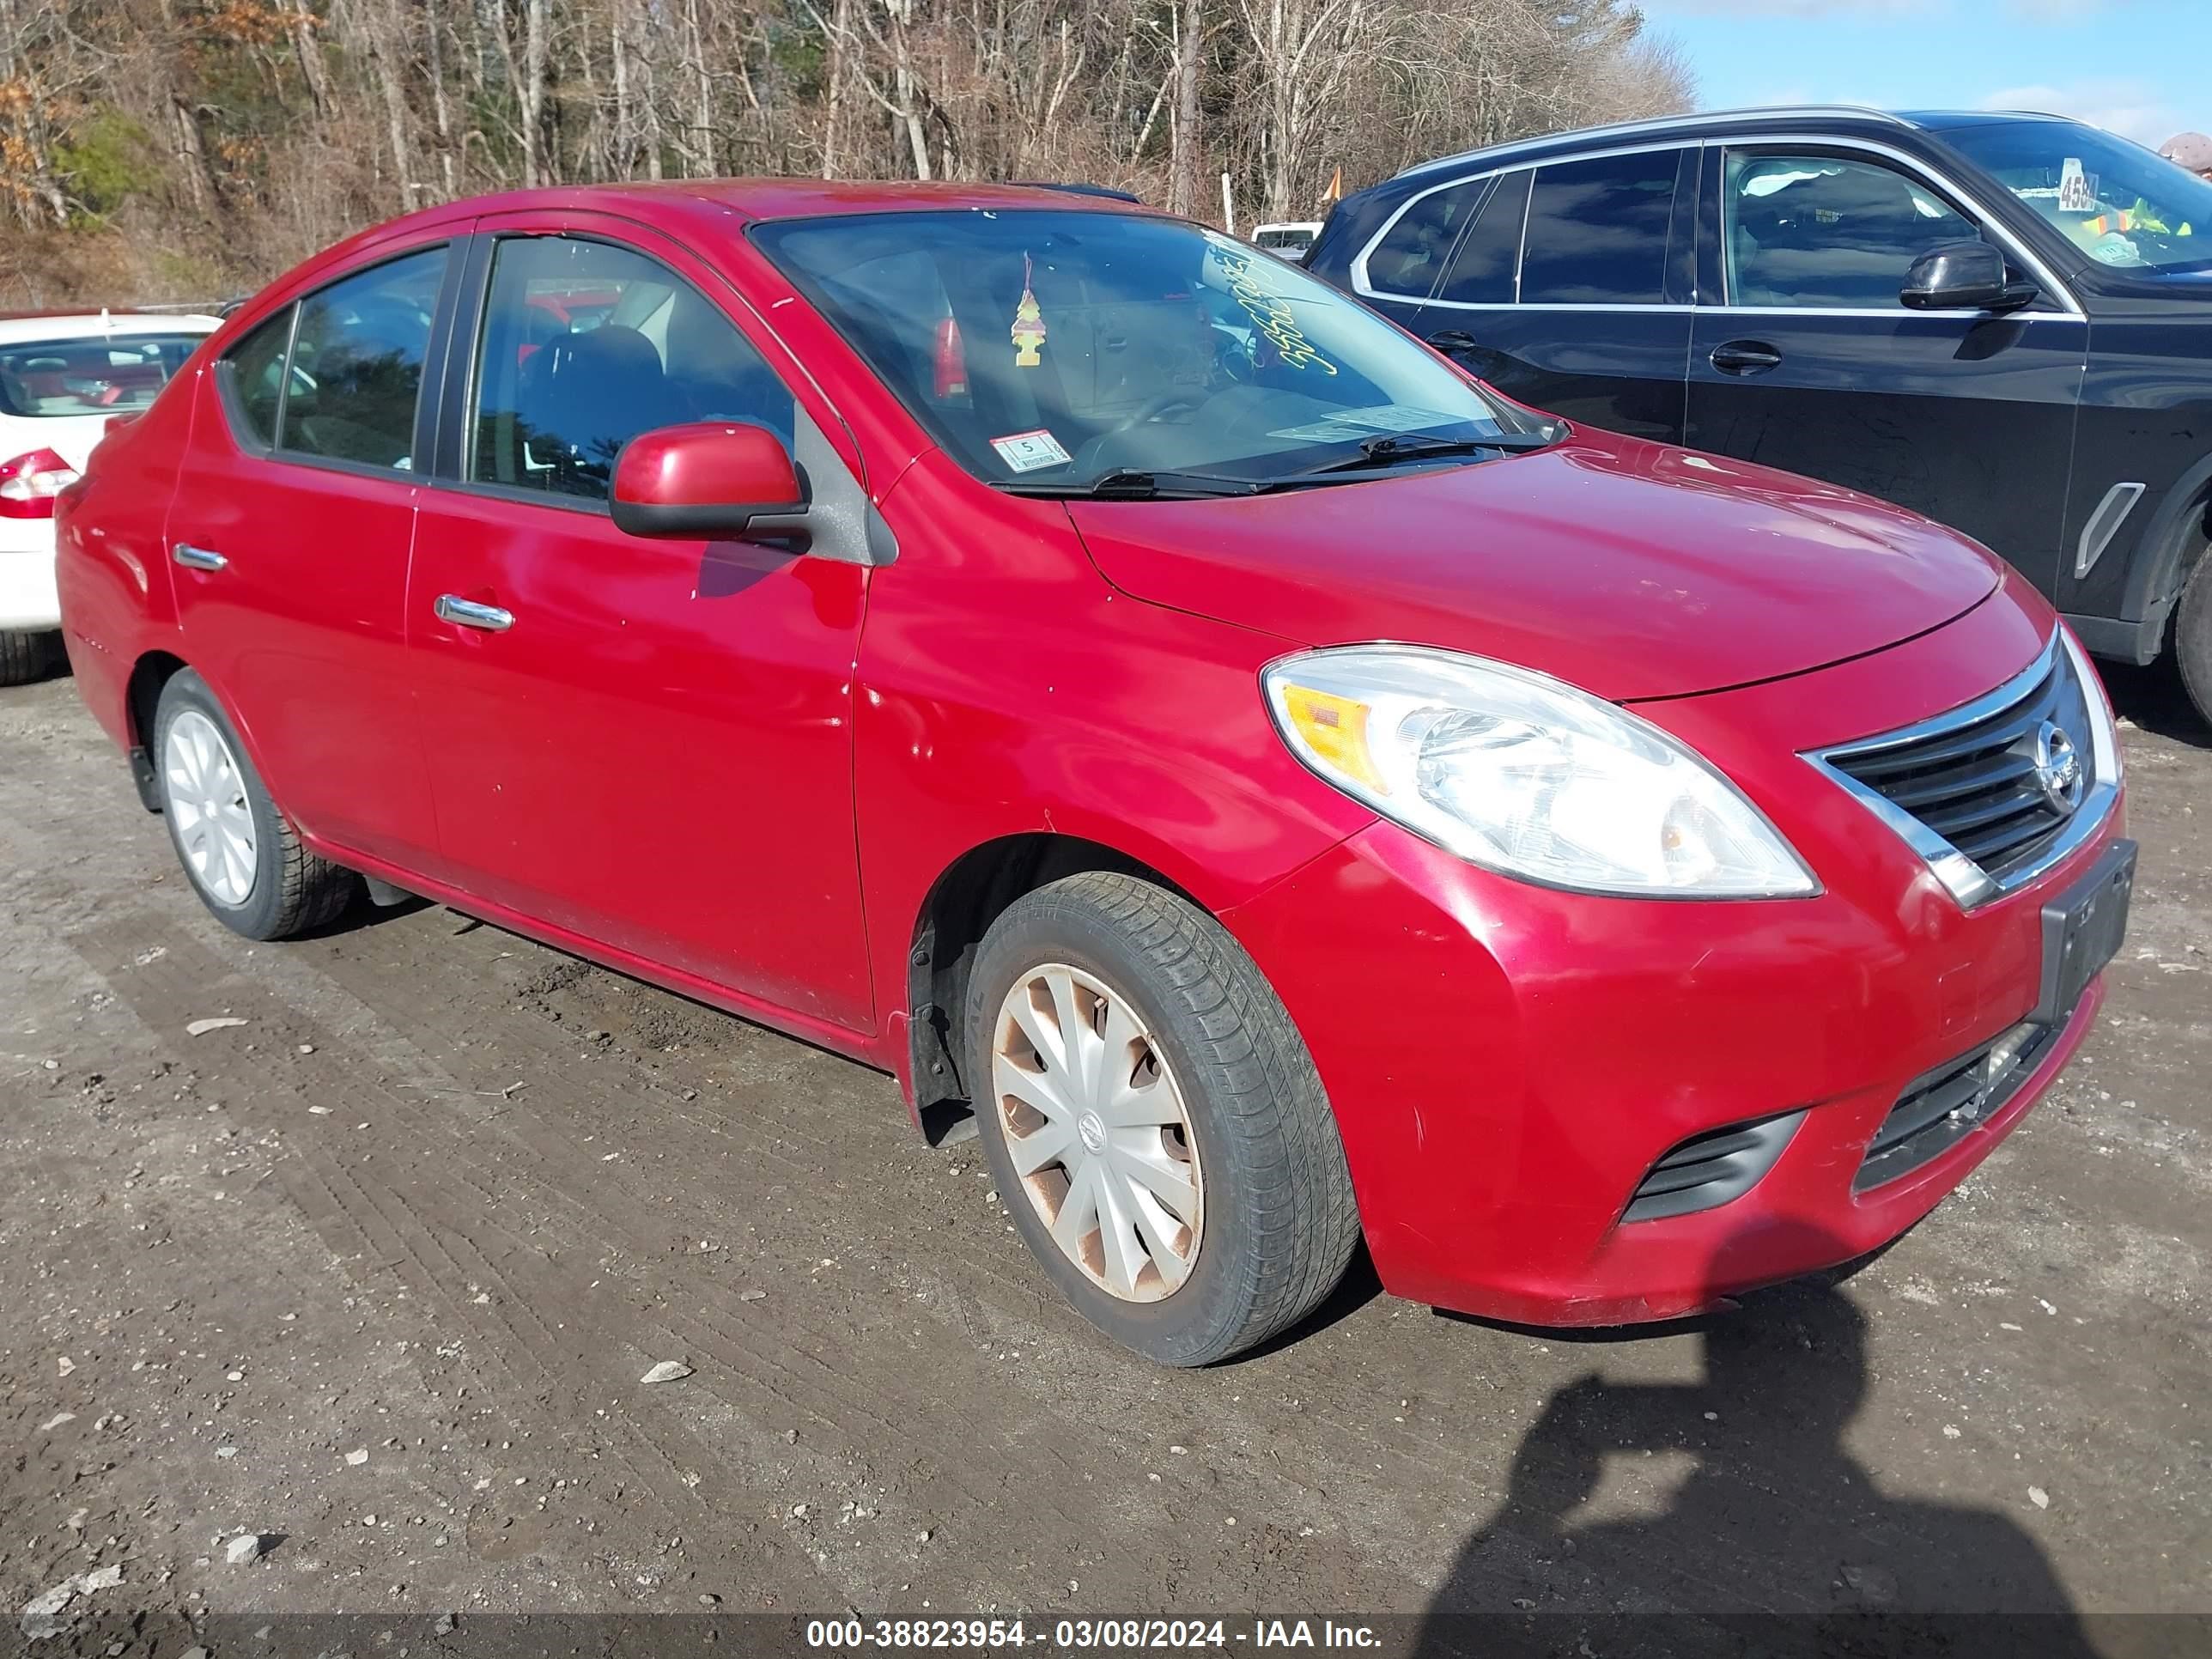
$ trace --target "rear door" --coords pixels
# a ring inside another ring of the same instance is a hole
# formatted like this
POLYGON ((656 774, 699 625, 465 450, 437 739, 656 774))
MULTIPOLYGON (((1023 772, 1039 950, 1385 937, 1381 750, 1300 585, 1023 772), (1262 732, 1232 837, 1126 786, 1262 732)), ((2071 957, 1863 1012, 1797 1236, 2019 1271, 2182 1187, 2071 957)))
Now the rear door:
POLYGON ((1695 149, 1674 146, 1562 160, 1474 182, 1484 192, 1469 204, 1445 270, 1409 325, 1510 398, 1577 421, 1661 441, 1680 440, 1694 264, 1695 149))
POLYGON ((406 669, 404 596, 428 414, 422 392, 441 308, 449 307, 458 258, 442 241, 387 254, 284 306, 254 327, 204 375, 167 527, 184 657, 204 676, 235 720, 274 796, 302 829, 328 843, 412 869, 434 868, 435 841, 406 669))
POLYGON ((2087 357, 2087 325, 2063 289, 1972 209, 1966 197, 1904 157, 1845 146, 1799 144, 1714 145, 1708 153, 1707 211, 1701 216, 1708 298, 1697 310, 1690 370, 1688 444, 1848 486, 1910 507, 1965 532, 2010 561, 2048 593, 2057 584, 2075 416, 2087 357), (2045 296, 2020 313, 1908 311, 1897 298, 1912 261, 1936 244, 1978 237, 2004 246, 2015 278, 2041 282, 2045 296))

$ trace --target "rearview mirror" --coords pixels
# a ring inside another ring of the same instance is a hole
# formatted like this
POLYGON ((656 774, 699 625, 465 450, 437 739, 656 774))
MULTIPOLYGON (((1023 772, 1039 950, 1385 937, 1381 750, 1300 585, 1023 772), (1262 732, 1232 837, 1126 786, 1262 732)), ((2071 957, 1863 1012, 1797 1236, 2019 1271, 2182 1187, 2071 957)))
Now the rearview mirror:
POLYGON ((791 457, 780 439, 762 427, 719 421, 674 425, 643 432, 626 442, 617 459, 610 503, 611 515, 618 529, 641 537, 689 538, 744 536, 756 519, 801 514, 808 505, 791 457))
POLYGON ((1899 295, 1900 303, 1911 309, 2016 309, 2037 298, 2038 289, 2032 284, 2009 282, 2003 254, 1998 248, 1981 240, 1960 240, 1938 245, 1914 260, 1899 295))

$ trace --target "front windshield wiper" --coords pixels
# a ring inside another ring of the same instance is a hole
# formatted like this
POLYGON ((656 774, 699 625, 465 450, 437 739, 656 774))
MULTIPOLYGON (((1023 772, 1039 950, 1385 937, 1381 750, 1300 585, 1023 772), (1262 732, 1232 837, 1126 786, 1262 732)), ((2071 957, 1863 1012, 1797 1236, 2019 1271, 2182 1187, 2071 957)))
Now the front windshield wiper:
POLYGON ((1050 498, 1090 498, 1110 500, 1146 500, 1182 497, 1219 497, 1257 495, 1279 486, 1272 482, 1200 472, 1115 469, 1089 481, 993 481, 993 487, 1012 495, 1050 498))
POLYGON ((1358 455, 1307 470, 1301 477, 1382 467, 1486 450, 1522 453, 1550 447, 1559 441, 1561 434, 1552 428, 1537 432, 1504 432, 1479 438, 1457 439, 1433 437, 1413 433, 1380 434, 1361 441, 1358 455))

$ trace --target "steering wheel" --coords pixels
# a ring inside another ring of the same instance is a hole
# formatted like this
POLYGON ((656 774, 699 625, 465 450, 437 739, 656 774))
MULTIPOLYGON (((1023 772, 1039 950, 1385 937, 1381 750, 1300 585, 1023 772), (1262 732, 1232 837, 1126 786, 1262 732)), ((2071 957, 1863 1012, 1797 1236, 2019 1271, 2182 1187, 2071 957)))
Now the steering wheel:
POLYGON ((1207 399, 1204 392, 1186 386, 1170 389, 1149 399, 1127 417, 1100 435, 1112 438, 1176 409, 1184 409, 1194 411, 1207 399))

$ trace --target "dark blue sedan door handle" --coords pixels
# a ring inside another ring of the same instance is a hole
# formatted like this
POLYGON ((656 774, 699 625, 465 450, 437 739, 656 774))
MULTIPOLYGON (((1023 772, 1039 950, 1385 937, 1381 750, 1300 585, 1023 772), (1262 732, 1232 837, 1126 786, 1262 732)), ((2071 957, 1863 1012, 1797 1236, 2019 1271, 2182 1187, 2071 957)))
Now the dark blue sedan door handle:
POLYGON ((1715 348, 1709 357, 1713 367, 1723 373, 1741 376, 1761 374, 1779 366, 1783 361, 1782 354, 1771 346, 1759 341, 1740 340, 1727 343, 1715 348))
POLYGON ((1479 343, 1472 335, 1462 330, 1449 329, 1433 333, 1427 337, 1426 343, 1434 349, 1448 355, 1479 349, 1479 343))

